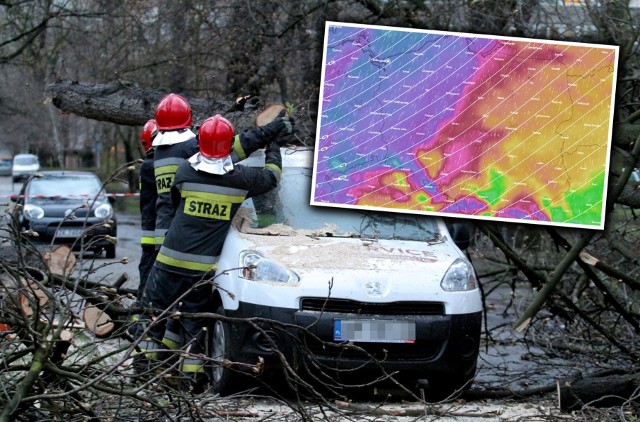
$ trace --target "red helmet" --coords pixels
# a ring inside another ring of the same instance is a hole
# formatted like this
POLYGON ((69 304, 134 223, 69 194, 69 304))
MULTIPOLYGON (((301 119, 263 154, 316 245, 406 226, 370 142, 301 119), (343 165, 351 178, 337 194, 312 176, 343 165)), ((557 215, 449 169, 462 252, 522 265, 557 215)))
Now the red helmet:
POLYGON ((201 154, 207 158, 221 158, 229 155, 231 150, 232 141, 234 136, 234 129, 232 124, 225 118, 218 114, 205 120, 200 127, 198 133, 198 141, 201 154))
POLYGON ((145 151, 151 148, 153 139, 157 134, 158 132, 156 121, 157 120, 151 119, 145 123, 142 130, 140 140, 145 151))
POLYGON ((157 124, 158 130, 176 130, 191 127, 192 121, 191 107, 185 98, 177 94, 172 93, 164 97, 159 103, 156 110, 155 117, 157 124))

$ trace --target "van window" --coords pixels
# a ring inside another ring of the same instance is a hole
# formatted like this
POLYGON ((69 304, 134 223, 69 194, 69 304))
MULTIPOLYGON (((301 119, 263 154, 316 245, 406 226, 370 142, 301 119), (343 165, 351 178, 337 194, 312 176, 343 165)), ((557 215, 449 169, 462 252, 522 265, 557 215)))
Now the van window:
POLYGON ((37 156, 33 155, 17 155, 14 160, 14 164, 21 165, 27 165, 38 164, 38 160, 37 156))

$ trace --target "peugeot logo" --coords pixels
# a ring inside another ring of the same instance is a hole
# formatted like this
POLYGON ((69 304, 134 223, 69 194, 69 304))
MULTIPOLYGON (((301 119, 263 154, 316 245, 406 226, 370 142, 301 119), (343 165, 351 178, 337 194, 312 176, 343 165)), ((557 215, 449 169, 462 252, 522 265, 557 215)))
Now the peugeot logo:
POLYGON ((371 297, 382 297, 386 295, 385 288, 386 286, 384 282, 380 281, 366 281, 365 286, 367 295, 371 297))

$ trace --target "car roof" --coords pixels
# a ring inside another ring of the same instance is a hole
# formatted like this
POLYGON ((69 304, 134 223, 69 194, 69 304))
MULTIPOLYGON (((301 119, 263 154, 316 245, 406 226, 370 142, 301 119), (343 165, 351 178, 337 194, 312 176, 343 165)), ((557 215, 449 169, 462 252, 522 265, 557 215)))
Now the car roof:
MULTIPOLYGON (((313 168, 313 149, 310 147, 281 147, 282 163, 282 168, 289 168, 296 167, 303 168, 313 168)), ((265 158, 264 150, 258 150, 246 159, 241 162, 241 164, 251 167, 263 167, 265 158)))
POLYGON ((86 171, 80 171, 60 170, 50 170, 46 171, 42 171, 38 172, 44 176, 86 176, 99 177, 95 173, 86 171))

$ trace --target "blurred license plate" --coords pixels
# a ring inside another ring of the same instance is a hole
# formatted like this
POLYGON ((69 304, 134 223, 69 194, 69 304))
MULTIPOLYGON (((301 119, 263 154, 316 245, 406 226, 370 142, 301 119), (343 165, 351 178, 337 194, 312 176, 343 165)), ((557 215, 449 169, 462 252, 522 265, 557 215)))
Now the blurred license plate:
POLYGON ((77 238, 81 236, 82 234, 82 229, 80 228, 61 228, 56 230, 56 237, 63 238, 77 238))
POLYGON ((374 342, 397 343, 414 343, 416 338, 415 321, 393 320, 340 320, 336 319, 334 322, 334 341, 374 342))

